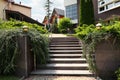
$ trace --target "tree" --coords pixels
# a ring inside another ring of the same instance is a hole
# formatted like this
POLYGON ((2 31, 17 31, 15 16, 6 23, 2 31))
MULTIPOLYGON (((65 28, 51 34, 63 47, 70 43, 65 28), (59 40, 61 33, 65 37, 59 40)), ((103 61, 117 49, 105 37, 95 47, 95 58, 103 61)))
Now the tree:
POLYGON ((53 24, 52 31, 54 33, 59 33, 58 27, 58 23, 57 18, 56 16, 53 24))
POLYGON ((51 9, 50 10, 52 2, 50 0, 46 0, 45 7, 47 17, 48 25, 47 25, 50 29, 50 21, 51 9))
POLYGON ((61 19, 60 20, 58 26, 60 32, 65 33, 69 32, 68 31, 69 28, 69 31, 72 27, 72 23, 70 19, 68 18, 63 18, 61 19))
POLYGON ((92 0, 80 0, 80 25, 87 24, 87 25, 94 24, 94 13, 93 4, 92 0))

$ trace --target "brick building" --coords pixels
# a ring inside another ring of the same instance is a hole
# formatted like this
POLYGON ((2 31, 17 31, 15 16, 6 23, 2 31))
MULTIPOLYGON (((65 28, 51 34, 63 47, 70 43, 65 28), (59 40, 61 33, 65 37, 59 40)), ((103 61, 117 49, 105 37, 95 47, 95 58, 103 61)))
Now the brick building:
POLYGON ((120 18, 120 0, 93 0, 94 8, 95 20, 98 21, 100 19, 104 20, 108 20, 109 21, 112 17, 113 16, 118 16, 116 17, 120 18))
MULTIPOLYGON (((54 24, 54 23, 55 20, 56 18, 58 23, 60 19, 64 17, 64 10, 56 8, 55 7, 50 18, 50 21, 49 22, 51 25, 54 24)), ((48 23, 48 20, 46 15, 42 23, 45 25, 49 24, 48 23)))
MULTIPOLYGON (((112 16, 118 16, 116 17, 120 18, 120 0, 93 0, 94 10, 95 19, 96 23, 101 19, 102 20, 108 21, 114 17, 112 16)), ((80 8, 79 4, 80 6, 80 0, 64 0, 65 8, 65 16, 71 18, 71 19, 74 23, 78 24, 80 15, 79 14, 80 8), (77 8, 76 6, 77 4, 77 8)))

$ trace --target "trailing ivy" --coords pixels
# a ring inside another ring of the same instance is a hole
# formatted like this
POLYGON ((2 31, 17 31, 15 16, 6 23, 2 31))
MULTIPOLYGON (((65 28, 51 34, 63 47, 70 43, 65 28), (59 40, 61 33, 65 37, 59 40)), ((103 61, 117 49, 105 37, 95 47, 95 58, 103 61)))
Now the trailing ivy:
MULTIPOLYGON (((16 67, 15 65, 16 57, 19 52, 18 40, 18 36, 24 35, 22 34, 24 33, 20 31, 22 30, 17 29, 19 30, 0 30, 0 60, 1 58, 0 63, 0 74, 5 74, 10 73, 15 71, 15 67, 16 67)), ((37 57, 36 60, 37 58, 37 63, 45 63, 47 58, 48 58, 48 41, 47 36, 46 38, 43 34, 42 36, 38 31, 32 29, 31 31, 30 29, 28 33, 27 33, 30 38, 31 49, 32 51, 37 57)))
POLYGON ((15 37, 16 35, 17 37, 18 33, 19 32, 15 31, 14 32, 10 30, 10 31, 5 30, 7 31, 1 30, 0 31, 0 74, 4 74, 12 72, 15 70, 15 63, 14 65, 16 56, 18 53, 18 45, 16 41, 17 41, 15 37))
POLYGON ((89 68, 95 73, 97 72, 97 70, 93 54, 95 53, 95 51, 97 44, 103 40, 105 40, 110 41, 112 46, 114 45, 119 46, 118 44, 120 44, 116 41, 120 40, 120 22, 118 21, 114 21, 114 23, 112 25, 102 26, 101 29, 98 30, 94 25, 86 26, 88 25, 79 26, 81 27, 76 28, 76 35, 82 40, 83 44, 83 48, 84 58, 85 56, 89 64, 89 68), (113 40, 110 39, 112 38, 113 40))
POLYGON ((42 35, 37 31, 32 30, 32 31, 29 32, 28 35, 30 38, 30 42, 32 47, 32 51, 35 55, 36 53, 37 61, 38 64, 46 63, 46 61, 48 57, 48 46, 49 42, 48 44, 49 41, 47 36, 42 34, 42 35))
POLYGON ((10 74, 14 73, 16 67, 17 67, 15 63, 16 63, 17 57, 19 57, 19 55, 18 55, 20 51, 18 43, 19 36, 23 36, 24 34, 22 31, 22 26, 27 26, 29 27, 29 31, 26 34, 29 37, 30 41, 30 47, 32 52, 36 57, 37 63, 41 64, 46 63, 46 59, 48 58, 48 37, 44 34, 42 33, 48 32, 42 28, 44 27, 39 26, 35 24, 32 24, 24 22, 17 21, 13 20, 9 21, 4 21, 0 20, 0 74, 10 74))

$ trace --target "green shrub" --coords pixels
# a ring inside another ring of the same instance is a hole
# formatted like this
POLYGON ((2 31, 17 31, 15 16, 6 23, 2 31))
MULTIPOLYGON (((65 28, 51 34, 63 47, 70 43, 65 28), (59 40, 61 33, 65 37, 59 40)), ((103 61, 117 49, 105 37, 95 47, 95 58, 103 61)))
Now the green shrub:
POLYGON ((16 67, 15 62, 17 58, 15 57, 18 55, 19 51, 18 38, 19 36, 23 36, 25 34, 22 31, 22 26, 28 26, 29 28, 29 32, 28 30, 27 34, 30 39, 30 41, 31 49, 34 55, 36 56, 37 62, 38 63, 43 64, 41 63, 46 63, 46 59, 48 58, 48 37, 44 34, 42 34, 47 32, 47 30, 44 30, 43 27, 38 25, 24 22, 18 21, 12 19, 11 21, 4 21, 0 20, 0 74, 10 74, 14 73, 16 67))
POLYGON ((85 57, 86 57, 89 64, 90 68, 93 72, 96 72, 97 68, 96 70, 96 67, 94 60, 94 56, 93 58, 92 55, 95 51, 96 46, 100 41, 105 40, 109 40, 111 38, 115 39, 111 42, 111 45, 116 45, 116 47, 120 46, 118 44, 120 43, 116 42, 116 41, 120 40, 120 21, 114 21, 114 24, 105 26, 102 26, 101 29, 98 30, 94 25, 89 25, 91 26, 84 25, 77 28, 76 29, 76 34, 82 41, 84 45, 83 46, 83 52, 85 57))
POLYGON ((31 29, 35 29, 39 31, 41 33, 46 33, 48 31, 43 27, 45 26, 40 26, 36 24, 33 24, 22 21, 19 21, 12 19, 10 21, 6 21, 0 20, 0 29, 20 29, 24 26, 27 26, 31 29))
POLYGON ((20 80, 20 78, 16 77, 17 76, 7 75, 2 76, 4 75, 0 76, 0 80, 20 80))
POLYGON ((65 33, 69 32, 67 31, 69 27, 70 30, 72 28, 72 24, 69 18, 62 18, 64 19, 60 19, 58 26, 60 32, 65 33))
MULTIPOLYGON (((17 58, 15 57, 18 55, 19 51, 18 40, 18 36, 22 36, 23 34, 23 33, 20 29, 12 30, 2 30, 1 28, 0 33, 0 74, 7 74, 11 73, 10 74, 15 71, 15 62, 17 58)), ((46 63, 46 60, 48 57, 47 58, 48 54, 48 41, 47 37, 42 34, 36 30, 32 29, 30 29, 27 34, 30 39, 31 49, 34 55, 35 54, 37 58, 37 63, 46 63)))
POLYGON ((117 76, 117 80, 120 80, 120 68, 115 72, 117 76))

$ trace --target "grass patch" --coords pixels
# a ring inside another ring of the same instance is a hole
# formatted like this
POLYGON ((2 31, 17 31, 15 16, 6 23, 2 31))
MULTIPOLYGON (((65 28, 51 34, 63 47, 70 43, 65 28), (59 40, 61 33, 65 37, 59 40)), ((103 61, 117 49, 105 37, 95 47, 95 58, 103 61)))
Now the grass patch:
POLYGON ((0 75, 0 80, 17 80, 21 79, 17 77, 12 75, 13 76, 9 75, 0 75))

